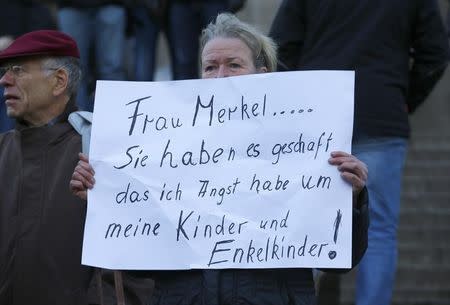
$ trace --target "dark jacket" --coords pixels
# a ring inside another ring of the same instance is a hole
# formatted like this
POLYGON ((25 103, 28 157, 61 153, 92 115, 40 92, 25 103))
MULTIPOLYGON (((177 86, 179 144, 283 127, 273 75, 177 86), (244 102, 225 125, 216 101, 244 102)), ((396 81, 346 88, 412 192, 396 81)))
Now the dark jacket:
MULTIPOLYGON (((140 272, 127 272, 137 277, 152 277, 155 282, 155 290, 150 305, 171 305, 175 304, 194 305, 222 305, 251 304, 260 305, 279 304, 302 305, 315 305, 315 291, 311 268, 286 268, 284 269, 234 269, 212 270, 164 271, 140 272)), ((364 254, 367 247, 367 235, 369 222, 368 209, 368 199, 367 190, 365 188, 359 197, 357 208, 353 209, 352 267, 356 266, 364 254)), ((329 272, 345 272, 351 269, 325 269, 329 272)))
POLYGON ((445 69, 449 58, 448 42, 437 4, 435 0, 386 0, 382 1, 362 0, 284 0, 281 5, 273 23, 270 34, 279 45, 279 60, 290 70, 356 70, 355 99, 355 126, 354 135, 357 139, 360 135, 380 137, 388 136, 405 137, 409 136, 408 111, 413 112, 425 99, 445 69), (410 68, 410 57, 413 61, 410 68))
POLYGON ((18 123, 16 129, 0 135, 0 305, 87 305, 86 293, 91 275, 90 268, 81 265, 81 252, 86 203, 69 193, 69 182, 78 160, 78 154, 81 150, 81 138, 66 121, 68 115, 63 115, 55 124, 36 128, 30 128, 18 123))

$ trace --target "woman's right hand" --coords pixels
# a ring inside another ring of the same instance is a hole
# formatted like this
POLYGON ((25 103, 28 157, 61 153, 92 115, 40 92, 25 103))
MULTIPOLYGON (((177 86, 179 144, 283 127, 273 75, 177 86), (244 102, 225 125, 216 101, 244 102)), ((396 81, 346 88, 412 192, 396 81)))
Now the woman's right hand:
POLYGON ((85 200, 87 199, 87 190, 92 189, 95 183, 94 175, 95 173, 92 167, 89 163, 88 157, 85 154, 79 153, 79 161, 75 169, 70 182, 70 189, 73 194, 85 200))

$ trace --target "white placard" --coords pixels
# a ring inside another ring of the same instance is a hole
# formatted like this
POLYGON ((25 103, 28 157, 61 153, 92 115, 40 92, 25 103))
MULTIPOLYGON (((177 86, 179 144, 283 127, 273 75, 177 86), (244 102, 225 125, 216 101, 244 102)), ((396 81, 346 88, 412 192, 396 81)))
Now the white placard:
POLYGON ((90 162, 95 170, 96 185, 88 195, 88 207, 83 248, 83 264, 113 269, 134 269, 153 270, 205 268, 351 267, 352 194, 350 185, 343 181, 337 169, 327 163, 331 151, 340 150, 350 152, 353 123, 354 91, 354 71, 306 71, 301 72, 267 73, 217 79, 157 82, 98 81, 97 86, 91 143, 90 162))

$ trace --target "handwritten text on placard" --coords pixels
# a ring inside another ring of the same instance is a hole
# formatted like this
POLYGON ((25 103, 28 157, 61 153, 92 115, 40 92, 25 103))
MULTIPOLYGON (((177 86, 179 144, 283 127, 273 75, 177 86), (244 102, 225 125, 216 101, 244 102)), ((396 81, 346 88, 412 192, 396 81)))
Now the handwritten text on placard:
POLYGON ((96 186, 90 193, 83 249, 83 264, 115 269, 260 268, 297 267, 349 267, 351 260, 351 187, 342 180, 337 169, 327 163, 331 150, 350 151, 353 117, 354 73, 341 71, 312 71, 252 75, 220 79, 165 82, 124 82, 102 81, 97 83, 90 161, 96 172, 96 186))

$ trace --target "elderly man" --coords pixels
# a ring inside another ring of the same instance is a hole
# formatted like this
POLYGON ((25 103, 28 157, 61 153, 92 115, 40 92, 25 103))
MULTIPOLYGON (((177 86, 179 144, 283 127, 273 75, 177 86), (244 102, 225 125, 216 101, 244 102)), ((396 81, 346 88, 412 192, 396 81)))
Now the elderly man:
POLYGON ((0 53, 0 85, 4 87, 4 96, 8 116, 16 120, 16 129, 0 135, 0 305, 53 305, 87 304, 87 289, 91 276, 91 269, 81 266, 81 250, 85 211, 83 201, 72 195, 67 187, 81 149, 81 138, 67 121, 68 114, 76 109, 74 101, 80 77, 79 52, 75 41, 67 35, 57 31, 46 30, 31 32, 17 38, 10 46, 0 53))

